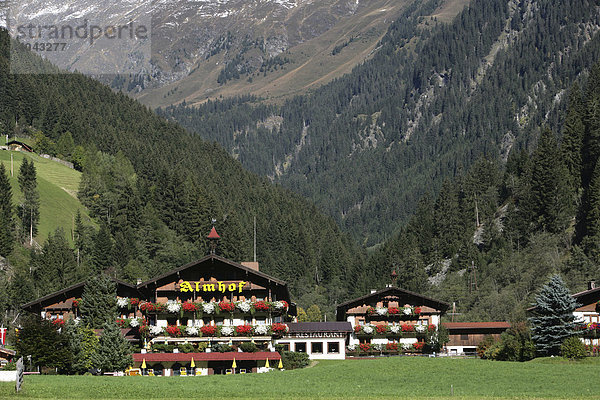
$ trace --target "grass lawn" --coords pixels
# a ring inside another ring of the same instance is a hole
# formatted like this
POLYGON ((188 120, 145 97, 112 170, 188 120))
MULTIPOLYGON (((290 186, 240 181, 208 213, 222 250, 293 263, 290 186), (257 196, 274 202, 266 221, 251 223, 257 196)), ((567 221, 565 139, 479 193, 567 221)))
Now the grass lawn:
POLYGON ((56 162, 38 156, 34 154, 19 152, 0 151, 0 160, 7 169, 13 190, 13 203, 17 205, 22 196, 19 188, 17 179, 21 163, 25 155, 34 161, 37 175, 38 189, 40 196, 40 218, 39 231, 36 241, 42 245, 49 234, 57 228, 62 227, 71 242, 70 232, 72 228, 73 218, 79 208, 82 213, 82 218, 89 223, 89 219, 86 209, 79 201, 76 196, 79 185, 81 173, 56 162), (14 176, 10 178, 10 156, 11 152, 14 160, 14 176))
POLYGON ((301 370, 229 376, 189 377, 104 377, 82 376, 26 376, 23 389, 18 396, 14 394, 14 383, 0 383, 0 398, 47 399, 186 399, 217 398, 264 399, 300 399, 323 398, 352 399, 365 398, 384 399, 401 398, 414 399, 450 397, 452 384, 454 388, 454 398, 478 399, 483 398, 560 398, 564 399, 585 398, 600 398, 600 393, 597 389, 600 363, 598 359, 580 363, 569 362, 539 361, 524 363, 496 362, 473 359, 462 359, 394 357, 386 359, 334 361, 321 361, 314 367, 301 370))

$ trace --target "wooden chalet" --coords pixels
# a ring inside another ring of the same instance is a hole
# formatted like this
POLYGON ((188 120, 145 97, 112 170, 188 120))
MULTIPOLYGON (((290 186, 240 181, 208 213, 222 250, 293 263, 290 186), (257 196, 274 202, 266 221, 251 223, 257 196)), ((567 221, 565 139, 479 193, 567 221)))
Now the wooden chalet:
POLYGON ((387 345, 393 343, 401 344, 406 349, 419 351, 426 340, 427 336, 438 328, 441 316, 448 310, 449 304, 429 297, 394 286, 390 285, 383 290, 374 290, 368 294, 343 303, 337 307, 336 316, 338 321, 347 321, 352 325, 353 331, 349 341, 350 348, 362 345, 387 345))
POLYGON ((507 322, 447 322, 442 325, 448 330, 449 340, 445 347, 448 354, 452 355, 471 354, 475 354, 477 349, 478 344, 482 342, 486 336, 492 336, 495 340, 499 340, 502 333, 512 326, 507 322))

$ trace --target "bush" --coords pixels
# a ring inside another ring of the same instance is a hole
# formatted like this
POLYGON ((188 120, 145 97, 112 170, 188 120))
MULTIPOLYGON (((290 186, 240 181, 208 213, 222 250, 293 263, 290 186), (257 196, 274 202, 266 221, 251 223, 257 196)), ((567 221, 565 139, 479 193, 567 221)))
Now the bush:
POLYGON ((212 346, 212 351, 217 352, 223 353, 226 352, 230 352, 234 351, 233 347, 223 343, 220 343, 212 346))
POLYGON ((179 351, 183 353, 191 353, 195 351, 195 349, 193 345, 188 343, 189 344, 179 344, 178 347, 179 351))
POLYGON ((576 360, 582 359, 586 357, 586 347, 582 341, 577 337, 573 336, 573 337, 568 338, 562 343, 561 348, 561 355, 566 358, 576 360))
POLYGON ((488 354, 486 354, 489 348, 490 348, 494 345, 496 341, 495 340, 491 335, 488 335, 484 337, 483 341, 480 342, 477 347, 477 355, 482 359, 486 359, 488 358, 488 354))
POLYGON ((282 360, 284 369, 288 370, 302 368, 308 366, 309 362, 309 358, 308 354, 299 352, 295 352, 285 351, 282 355, 282 360))
POLYGON ((153 344, 152 347, 153 352, 158 353, 168 353, 172 352, 175 347, 174 345, 164 344, 153 344))
POLYGON ((15 371, 16 369, 16 363, 14 362, 8 362, 5 366, 0 369, 3 371, 15 371))
POLYGON ((258 348, 255 343, 249 342, 244 342, 239 345, 239 348, 244 352, 252 353, 258 351, 258 348))

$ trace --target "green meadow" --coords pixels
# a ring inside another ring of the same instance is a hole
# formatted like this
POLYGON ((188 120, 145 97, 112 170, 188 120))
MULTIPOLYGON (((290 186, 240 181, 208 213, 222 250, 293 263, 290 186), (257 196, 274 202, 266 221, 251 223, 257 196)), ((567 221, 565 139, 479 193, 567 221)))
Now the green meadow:
POLYGON ((544 359, 526 363, 498 362, 475 359, 465 359, 406 357, 336 361, 320 361, 314 367, 291 371, 277 371, 261 374, 197 377, 106 377, 80 376, 25 376, 23 389, 18 395, 14 395, 14 384, 6 383, 0 384, 0 398, 45 399, 213 399, 314 399, 318 398, 337 399, 425 399, 429 398, 502 399, 526 398, 531 399, 580 399, 600 398, 598 387, 600 359, 593 359, 577 362, 544 359))
POLYGON ((40 217, 39 232, 35 240, 42 245, 49 233, 53 232, 57 227, 62 227, 71 242, 71 233, 74 217, 79 208, 85 221, 89 220, 86 208, 82 205, 76 197, 80 181, 81 173, 57 162, 46 159, 34 154, 19 152, 0 151, 0 160, 7 169, 13 190, 13 204, 18 204, 22 198, 17 179, 21 163, 24 157, 28 157, 35 162, 37 175, 38 189, 40 196, 40 217), (11 153, 13 157, 13 176, 10 178, 11 160, 11 153))

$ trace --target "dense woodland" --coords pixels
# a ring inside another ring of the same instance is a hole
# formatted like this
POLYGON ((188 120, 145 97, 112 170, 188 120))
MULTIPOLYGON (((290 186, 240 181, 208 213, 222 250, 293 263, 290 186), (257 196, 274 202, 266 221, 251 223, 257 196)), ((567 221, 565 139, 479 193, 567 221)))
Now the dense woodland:
MULTIPOLYGON (((580 35, 599 26, 593 3, 539 2, 504 3, 491 0, 477 0, 450 25, 429 25, 420 16, 430 14, 437 2, 416 2, 401 22, 394 23, 372 60, 310 96, 294 98, 281 107, 263 104, 251 96, 208 103, 201 108, 174 107, 166 111, 207 138, 193 134, 123 95, 79 74, 9 74, 8 66, 9 35, 0 31, 0 127, 5 131, 36 134, 38 143, 73 161, 83 174, 78 197, 96 221, 93 227, 76 218, 74 248, 69 245, 62 230, 54 232, 38 250, 22 246, 34 225, 35 189, 30 180, 35 171, 24 171, 22 191, 31 190, 32 201, 28 213, 20 212, 7 189, 0 190, 0 256, 5 257, 0 278, 0 317, 7 321, 22 303, 103 272, 128 281, 149 278, 207 254, 206 238, 213 217, 222 239, 218 252, 236 261, 251 260, 253 220, 257 221, 258 258, 262 271, 288 281, 294 299, 304 308, 315 303, 330 314, 337 303, 388 283, 392 268, 398 272, 400 286, 456 303, 459 319, 521 320, 535 293, 554 271, 562 273, 571 290, 583 289, 587 280, 600 277, 600 166, 596 166, 600 151, 600 67, 590 68, 599 58, 598 35, 580 35), (301 197, 243 169, 242 164, 264 175, 271 175, 266 167, 296 148, 302 131, 308 134, 280 182, 316 201, 346 227, 349 233, 342 233, 335 220, 301 197), (516 33, 511 46, 499 51, 483 75, 481 61, 507 26, 516 33), (361 148, 362 136, 371 126, 379 144, 361 148), (381 241, 385 233, 391 237, 369 253, 352 238, 368 244, 381 241), (225 148, 208 140, 226 140, 225 148), (420 120, 409 130, 408 121, 420 120), (239 155, 239 163, 227 151, 239 155), (565 87, 563 96, 553 95, 565 87)), ((19 56, 23 66, 43 61, 23 51, 19 56)), ((0 189, 4 188, 5 171, 0 168, 0 189)))
MULTIPOLYGON (((320 213, 315 206, 296 195, 246 171, 217 144, 192 136, 176 124, 166 121, 135 101, 79 74, 10 74, 8 68, 9 37, 5 31, 0 31, 0 127, 11 132, 32 131, 47 138, 46 147, 70 142, 64 136, 72 138, 72 149, 62 149, 83 171, 79 199, 89 210, 99 228, 86 225, 78 217, 75 228, 76 248, 70 248, 65 238, 66 232, 59 231, 48 237, 40 250, 28 251, 17 245, 0 255, 8 258, 8 264, 0 272, 0 309, 16 310, 20 304, 84 279, 102 270, 127 281, 149 278, 205 255, 208 249, 205 238, 210 229, 212 217, 222 238, 219 253, 236 261, 253 260, 253 219, 257 221, 257 249, 261 270, 287 281, 295 298, 303 304, 322 304, 331 312, 336 303, 352 294, 363 294, 367 289, 364 251, 337 227, 333 219, 320 213)), ((15 202, 3 209, 15 217, 9 236, 18 243, 19 224, 15 202)), ((21 50, 22 67, 43 61, 21 50)), ((45 65, 49 72, 57 72, 51 65, 45 65)))
POLYGON ((382 242, 408 221, 422 195, 431 189, 437 194, 445 179, 465 171, 480 156, 505 160, 512 147, 533 149, 537 130, 543 123, 560 132, 560 115, 564 111, 566 91, 582 72, 588 71, 600 57, 600 47, 598 1, 475 0, 450 24, 439 23, 432 16, 440 2, 431 0, 414 2, 391 26, 371 59, 344 76, 308 95, 295 97, 277 108, 250 97, 210 102, 196 108, 184 104, 168 107, 160 112, 207 139, 218 141, 248 169, 272 179, 312 200, 358 241, 369 246, 382 242), (267 116, 281 117, 279 124, 264 123, 275 120, 267 116))
POLYGON ((600 64, 595 64, 583 89, 576 83, 570 90, 562 132, 554 132, 545 127, 541 129, 536 146, 532 152, 512 150, 505 165, 483 157, 478 159, 469 170, 452 180, 446 180, 437 196, 426 195, 420 200, 415 214, 399 234, 373 253, 369 261, 369 268, 375 270, 384 265, 397 265, 400 281, 409 289, 426 292, 457 305, 457 320, 523 320, 534 296, 552 273, 561 273, 572 292, 585 290, 588 281, 600 279, 600 144, 600 64), (469 268, 473 263, 476 269, 469 268))

